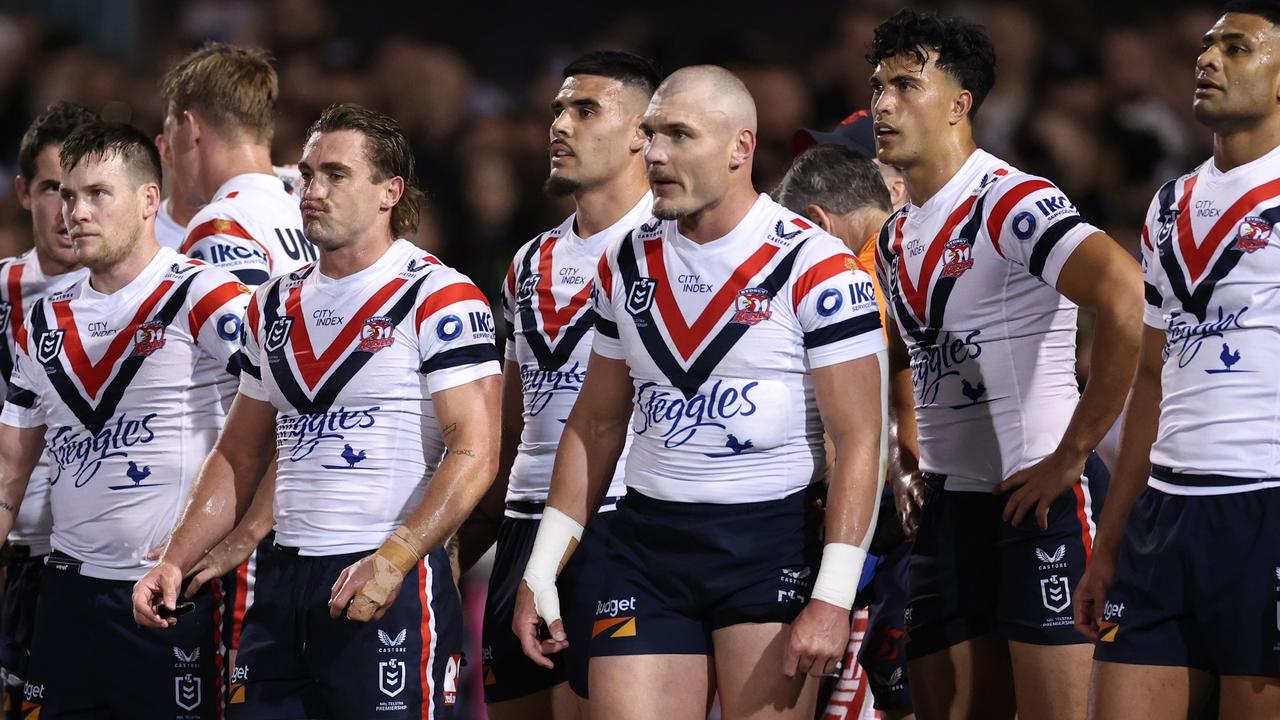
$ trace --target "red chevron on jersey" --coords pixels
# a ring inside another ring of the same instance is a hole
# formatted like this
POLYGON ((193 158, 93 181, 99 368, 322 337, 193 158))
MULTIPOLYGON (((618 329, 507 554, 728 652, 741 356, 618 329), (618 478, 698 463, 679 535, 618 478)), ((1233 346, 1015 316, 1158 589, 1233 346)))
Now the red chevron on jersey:
POLYGON ((90 399, 96 398, 103 385, 108 381, 114 368, 128 350, 132 350, 139 329, 150 315, 155 307, 174 285, 174 280, 164 280, 141 305, 132 320, 116 333, 104 355, 95 364, 87 357, 69 299, 54 301, 52 305, 59 327, 65 334, 64 342, 71 372, 79 379, 90 399))
POLYGON ((1183 193, 1179 200, 1179 215, 1177 220, 1178 240, 1177 245, 1188 273, 1188 279, 1193 284, 1201 279, 1215 254, 1226 238, 1234 237, 1233 233, 1252 209, 1261 203, 1280 195, 1280 179, 1275 179, 1255 187, 1236 200, 1218 219, 1201 242, 1197 243, 1192 230, 1190 213, 1191 199, 1198 176, 1192 175, 1185 183, 1183 193))
MULTIPOLYGON (((1029 195, 1039 190, 1053 188, 1052 184, 1045 180, 1039 178, 1023 182, 1006 192, 994 206, 988 218, 987 225, 987 232, 996 251, 1004 258, 1004 253, 1000 245, 1001 231, 1005 220, 1014 207, 1029 195)), ((996 175, 1004 174, 997 170, 996 175)))
POLYGON ((341 330, 321 356, 317 357, 314 352, 301 307, 301 284, 296 285, 290 290, 285 306, 286 315, 292 319, 293 323, 289 337, 297 367, 307 387, 313 391, 320 381, 332 368, 339 358, 345 357, 353 341, 361 334, 368 319, 379 309, 408 281, 402 277, 396 277, 371 296, 350 320, 346 322, 341 330))
POLYGON ((458 282, 443 287, 429 295, 424 302, 419 305, 415 317, 415 327, 419 332, 423 322, 436 312, 450 305, 468 300, 474 300, 488 305, 488 300, 475 285, 469 282, 458 282))
POLYGON ((900 219, 896 226, 893 244, 893 253, 897 258, 898 272, 901 289, 906 298, 913 313, 922 326, 927 324, 928 295, 935 269, 945 253, 947 241, 957 226, 969 216, 979 196, 974 194, 967 197, 949 216, 927 249, 921 268, 919 286, 912 282, 902 251, 903 236, 902 227, 905 217, 900 219))
POLYGON ((536 288, 537 301, 534 307, 541 321, 542 329, 550 343, 554 343, 561 329, 576 317, 585 306, 590 297, 593 285, 589 280, 569 301, 563 308, 556 309, 552 290, 553 272, 552 256, 557 237, 549 236, 539 248, 539 276, 536 288))
POLYGON ((225 235, 251 241, 263 251, 268 263, 273 260, 269 249, 255 238, 238 221, 227 219, 217 218, 204 222, 190 230, 179 251, 186 254, 196 243, 205 238, 216 235, 225 235))
POLYGON ((16 347, 27 350, 27 334, 24 322, 23 300, 21 283, 24 266, 23 262, 15 262, 9 268, 7 282, 10 307, 9 322, 16 347))
POLYGON ((645 241, 645 255, 647 268, 657 282, 655 293, 655 303, 660 317, 681 356, 686 362, 707 337, 719 321, 734 304, 739 294, 778 252, 779 247, 771 243, 762 244, 751 256, 738 267, 707 304, 692 325, 687 324, 673 293, 663 257, 661 237, 645 241))

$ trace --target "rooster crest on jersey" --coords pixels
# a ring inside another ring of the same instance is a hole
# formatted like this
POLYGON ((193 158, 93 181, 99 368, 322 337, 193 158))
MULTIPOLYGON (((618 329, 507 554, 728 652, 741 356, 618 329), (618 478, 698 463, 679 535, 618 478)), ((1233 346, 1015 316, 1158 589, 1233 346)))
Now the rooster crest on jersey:
POLYGON ((731 322, 741 323, 746 325, 753 326, 771 317, 770 303, 771 299, 769 292, 765 288, 747 288, 739 291, 735 304, 736 310, 731 322))
POLYGON ((390 318, 383 316, 378 316, 366 319, 361 332, 361 341, 355 350, 374 353, 393 344, 395 325, 390 318))
POLYGON ((149 356, 165 345, 165 322, 154 320, 140 324, 135 333, 135 343, 132 355, 137 356, 149 356))
POLYGON ((972 248, 966 241, 960 238, 956 238, 947 243, 944 248, 945 258, 943 269, 941 273, 942 277, 958 277, 968 270, 973 266, 972 248))
POLYGON ((1262 217, 1251 216, 1245 218, 1238 227, 1235 245, 1239 249, 1251 254, 1267 246, 1273 233, 1272 225, 1262 217))

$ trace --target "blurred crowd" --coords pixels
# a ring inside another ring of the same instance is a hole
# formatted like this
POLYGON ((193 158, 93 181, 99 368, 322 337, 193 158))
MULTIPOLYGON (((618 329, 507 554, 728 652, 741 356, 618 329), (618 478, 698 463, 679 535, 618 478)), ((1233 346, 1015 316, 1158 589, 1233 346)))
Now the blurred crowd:
MULTIPOLYGON (((282 100, 272 156, 277 165, 297 162, 306 127, 331 102, 354 101, 387 111, 399 120, 414 141, 420 178, 430 200, 417 242, 468 274, 493 298, 514 249, 534 234, 559 222, 570 208, 543 194, 550 99, 560 82, 560 68, 580 51, 607 46, 653 56, 665 71, 693 62, 723 63, 740 74, 754 93, 760 112, 757 188, 772 190, 790 161, 789 139, 798 126, 827 128, 868 102, 866 52, 873 29, 898 3, 817 1, 758 9, 751 3, 662 3, 613 12, 589 3, 478 3, 441 14, 434 2, 388 11, 368 4, 317 0, 36 0, 0 0, 0 148, 0 246, 0 257, 29 247, 29 225, 10 189, 18 142, 25 125, 52 100, 73 99, 150 132, 159 132, 163 115, 156 84, 167 65, 207 39, 267 47, 277 58, 282 100)), ((1209 136, 1190 117, 1193 67, 1202 34, 1216 18, 1214 5, 1059 3, 919 3, 972 18, 987 26, 999 54, 997 85, 976 120, 981 145, 1025 170, 1049 177, 1061 186, 1090 220, 1134 250, 1146 204, 1159 183, 1204 159, 1209 136)))

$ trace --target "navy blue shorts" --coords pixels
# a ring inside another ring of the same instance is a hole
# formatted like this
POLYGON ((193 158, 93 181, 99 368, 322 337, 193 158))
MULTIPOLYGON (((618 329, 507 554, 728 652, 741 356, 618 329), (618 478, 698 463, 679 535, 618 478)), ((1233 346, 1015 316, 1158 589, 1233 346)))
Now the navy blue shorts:
POLYGON ((562 618, 570 645, 560 657, 552 658, 555 667, 549 670, 538 666, 526 657, 512 628, 515 599, 540 521, 536 519, 504 518, 499 530, 494 565, 490 577, 483 624, 483 659, 485 703, 494 703, 517 699, 545 690, 567 680, 577 696, 587 699, 590 633, 604 574, 602 567, 607 539, 615 512, 599 512, 585 530, 582 540, 556 581, 561 599, 562 618))
POLYGON ((79 563, 56 551, 50 555, 41 579, 29 676, 24 688, 23 717, 106 720, 113 718, 172 720, 212 720, 218 716, 221 699, 221 666, 215 618, 219 597, 217 581, 202 588, 194 600, 197 609, 180 617, 175 627, 166 629, 140 628, 133 619, 132 602, 133 581, 105 580, 79 575, 79 563))
POLYGON ((1196 496, 1175 495, 1148 487, 1138 498, 1130 514, 1104 610, 1101 634, 1095 650, 1095 660, 1115 663, 1191 667, 1223 676, 1280 676, 1280 487, 1226 495, 1196 496))
POLYGON ((222 609, 223 637, 225 647, 229 650, 237 650, 246 612, 253 602, 255 595, 254 589, 259 558, 270 552, 274 544, 275 534, 272 530, 258 545, 252 554, 234 570, 223 576, 224 600, 222 609))
MULTIPOLYGON (((912 707, 906 664, 905 634, 904 619, 911 545, 903 543, 883 557, 869 586, 859 594, 859 602, 868 601, 868 626, 859 651, 858 662, 866 673, 873 696, 875 708, 882 711, 910 711, 912 707)), ((881 522, 897 522, 896 514, 882 515, 881 522)))
POLYGON ((812 486, 778 501, 735 504, 680 503, 652 499, 632 490, 620 501, 607 546, 607 578, 594 612, 591 657, 645 654, 712 654, 711 631, 742 623, 791 623, 803 608, 812 588, 822 550, 822 487, 812 486))
POLYGON ((397 720, 453 717, 457 699, 462 642, 461 607, 445 549, 437 549, 405 577, 400 593, 382 620, 365 623, 329 618, 328 600, 331 587, 343 569, 371 553, 363 552, 331 556, 300 556, 296 549, 277 546, 258 560, 254 602, 247 610, 233 677, 227 716, 236 720, 383 718, 397 720))
POLYGON ((1097 455, 1090 455, 1081 481, 1054 500, 1048 513, 1048 530, 1041 530, 1032 511, 1018 527, 1001 520, 1008 495, 943 490, 944 477, 925 473, 926 491, 909 567, 910 586, 906 614, 906 644, 908 659, 916 659, 994 631, 1007 640, 1039 645, 1063 645, 1087 642, 1073 627, 1072 595, 1091 555, 1095 516, 1101 511, 1109 479, 1108 470, 1097 455))

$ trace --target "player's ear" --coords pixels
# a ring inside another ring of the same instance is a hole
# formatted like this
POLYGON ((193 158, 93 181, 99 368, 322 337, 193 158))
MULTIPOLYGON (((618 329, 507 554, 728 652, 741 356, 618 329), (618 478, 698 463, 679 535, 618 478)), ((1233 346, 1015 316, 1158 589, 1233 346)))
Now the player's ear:
POLYGON ((755 132, 744 127, 737 132, 731 150, 729 168, 731 172, 735 172, 744 166, 750 164, 756 145, 756 137, 755 132))
POLYGON ((144 218, 151 218, 157 216, 162 199, 160 186, 156 183, 146 183, 139 188, 139 192, 142 198, 144 218))
POLYGON ((380 203, 380 210, 385 211, 390 211, 399 201, 403 195, 405 190, 405 183, 403 178, 399 176, 394 176, 389 180, 380 203))
POLYGON ((32 202, 29 188, 25 179, 20 172, 14 177, 14 186, 16 194, 22 206, 25 210, 30 211, 32 202))
POLYGON ((950 124, 955 125, 967 118, 973 105, 973 97, 970 91, 966 90, 961 90, 954 100, 949 117, 950 124))
POLYGON ((802 214, 820 227, 824 231, 830 234, 834 235, 833 228, 834 226, 832 217, 821 207, 815 204, 811 203, 807 205, 802 214))
POLYGON ((629 151, 633 153, 643 153, 647 143, 648 139, 645 133, 641 128, 639 122, 642 116, 636 116, 634 129, 628 147, 629 151))

